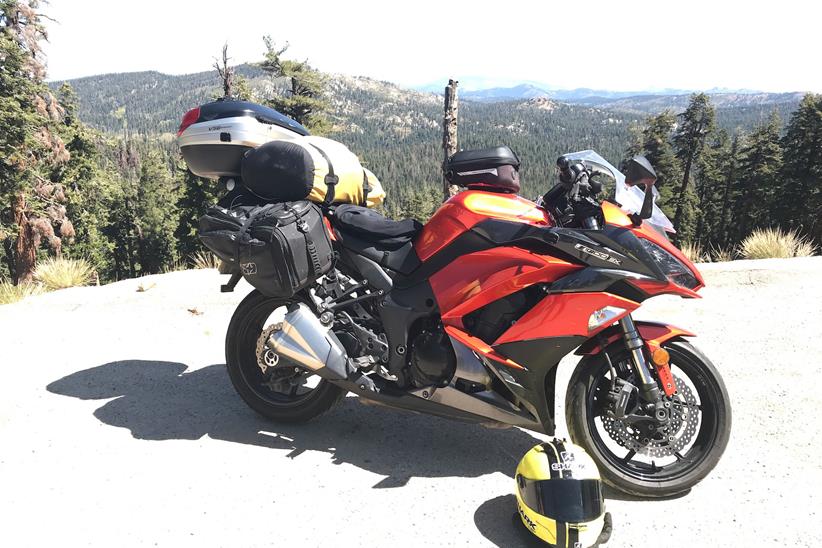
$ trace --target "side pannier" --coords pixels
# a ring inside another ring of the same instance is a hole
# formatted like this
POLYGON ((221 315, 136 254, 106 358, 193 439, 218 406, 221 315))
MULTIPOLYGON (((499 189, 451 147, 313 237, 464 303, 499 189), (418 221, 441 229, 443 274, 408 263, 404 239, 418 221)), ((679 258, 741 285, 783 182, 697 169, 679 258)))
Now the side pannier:
POLYGON ((286 298, 309 286, 333 267, 333 248, 319 208, 307 200, 271 204, 260 206, 240 206, 229 210, 218 206, 212 206, 199 221, 199 237, 205 246, 243 275, 247 281, 265 295, 273 297, 286 298))

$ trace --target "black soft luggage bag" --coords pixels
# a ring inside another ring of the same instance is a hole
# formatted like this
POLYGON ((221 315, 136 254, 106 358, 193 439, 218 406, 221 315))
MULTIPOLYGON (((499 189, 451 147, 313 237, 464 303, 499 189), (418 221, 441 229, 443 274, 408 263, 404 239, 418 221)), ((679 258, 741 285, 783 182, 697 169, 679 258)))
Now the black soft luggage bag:
POLYGON ((452 184, 474 190, 482 190, 505 193, 519 193, 520 189, 519 171, 520 161, 517 155, 507 146, 499 146, 494 148, 458 151, 448 159, 446 165, 446 178, 452 184))
POLYGON ((307 201, 298 201, 255 206, 243 206, 229 209, 213 205, 200 220, 199 236, 204 245, 219 257, 239 270, 247 281, 265 295, 273 297, 286 298, 307 287, 333 267, 333 250, 319 207, 307 201))

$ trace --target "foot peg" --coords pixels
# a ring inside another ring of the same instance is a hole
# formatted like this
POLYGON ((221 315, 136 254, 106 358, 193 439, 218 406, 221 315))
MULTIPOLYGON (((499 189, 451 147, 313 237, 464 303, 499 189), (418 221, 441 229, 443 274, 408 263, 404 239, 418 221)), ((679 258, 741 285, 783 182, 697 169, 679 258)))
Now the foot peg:
POLYGON ((354 371, 349 374, 348 380, 358 386, 360 390, 367 391, 375 392, 379 392, 375 384, 372 379, 365 375, 357 371, 354 371))

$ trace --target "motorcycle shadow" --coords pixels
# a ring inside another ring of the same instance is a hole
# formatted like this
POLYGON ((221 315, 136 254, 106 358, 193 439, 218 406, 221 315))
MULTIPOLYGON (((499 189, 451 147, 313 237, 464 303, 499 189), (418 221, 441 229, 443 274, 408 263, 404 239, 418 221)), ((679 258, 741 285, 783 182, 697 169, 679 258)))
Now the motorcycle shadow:
POLYGON ((512 477, 520 456, 541 440, 515 428, 500 430, 387 408, 362 405, 353 397, 346 398, 333 410, 316 421, 297 425, 276 424, 263 419, 246 406, 232 388, 225 366, 220 364, 189 371, 186 364, 160 361, 127 360, 108 363, 72 374, 49 384, 47 390, 56 394, 87 400, 108 400, 93 413, 96 418, 107 425, 129 429, 134 438, 142 440, 197 440, 206 435, 213 439, 289 451, 286 457, 295 458, 308 450, 329 453, 335 464, 348 463, 386 477, 372 487, 385 488, 404 486, 411 477, 477 477, 497 471, 512 477))

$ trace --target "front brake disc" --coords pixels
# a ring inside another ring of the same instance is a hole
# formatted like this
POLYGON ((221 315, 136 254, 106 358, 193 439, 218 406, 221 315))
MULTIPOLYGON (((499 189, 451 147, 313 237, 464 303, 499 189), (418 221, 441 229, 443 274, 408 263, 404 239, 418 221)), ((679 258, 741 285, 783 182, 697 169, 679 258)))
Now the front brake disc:
MULTIPOLYGON (((641 428, 603 414, 601 418, 603 426, 609 437, 621 446, 642 455, 659 458, 674 455, 686 447, 696 432, 698 420, 698 406, 695 396, 690 388, 681 378, 674 376, 678 390, 675 395, 667 399, 671 404, 670 422, 664 427, 656 429, 653 434, 649 434, 641 428)), ((653 419, 649 416, 649 422, 653 419)))

